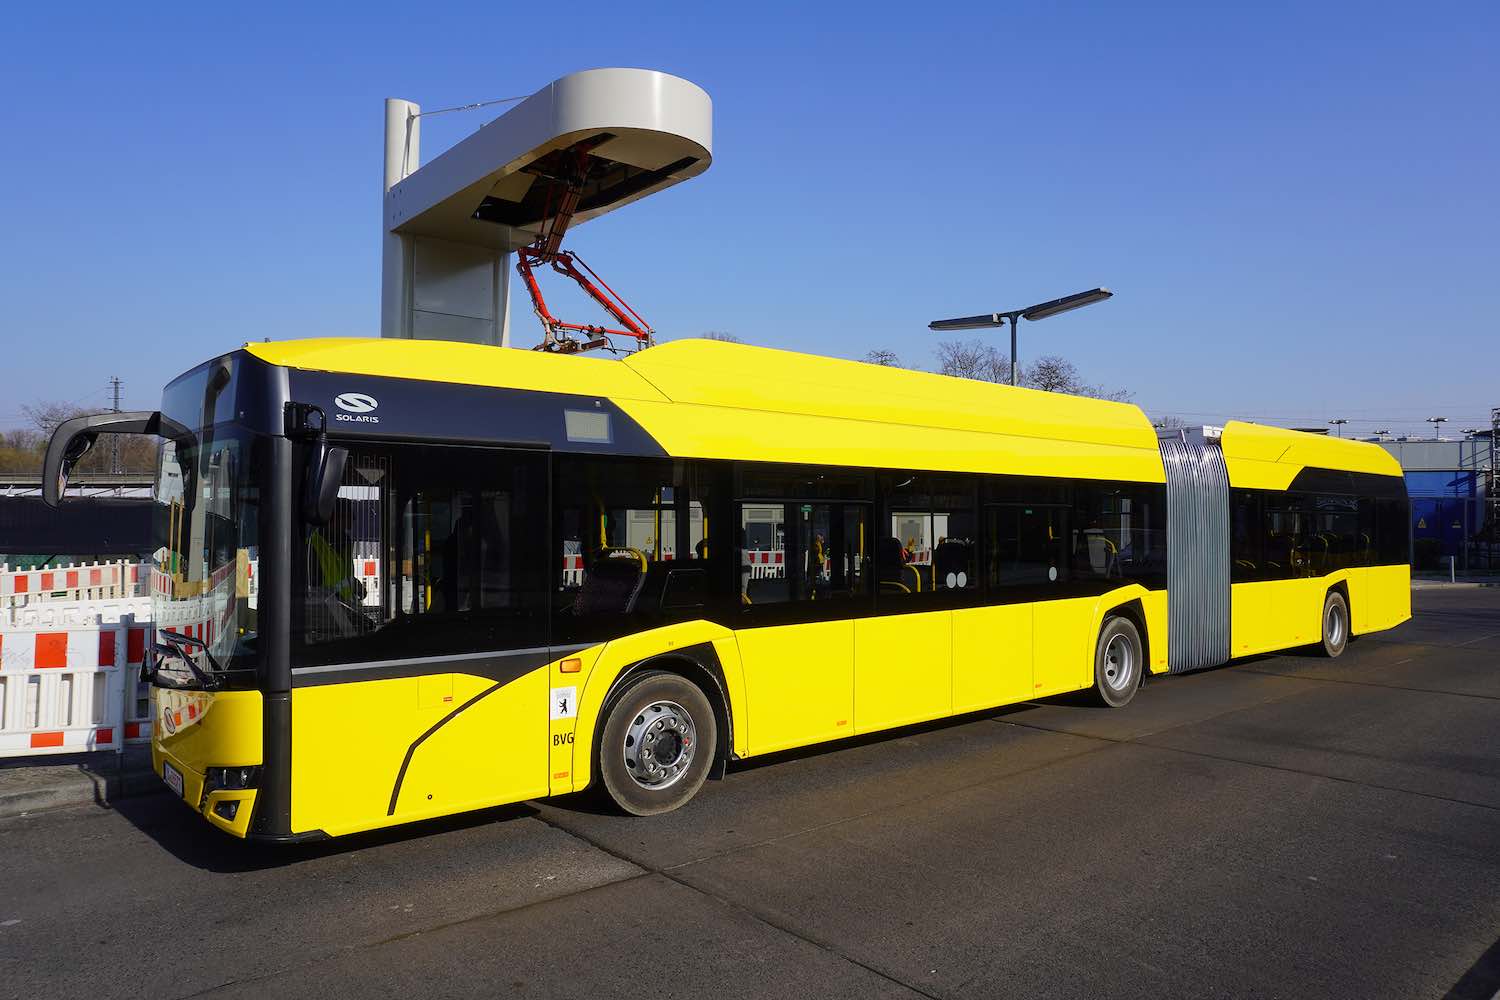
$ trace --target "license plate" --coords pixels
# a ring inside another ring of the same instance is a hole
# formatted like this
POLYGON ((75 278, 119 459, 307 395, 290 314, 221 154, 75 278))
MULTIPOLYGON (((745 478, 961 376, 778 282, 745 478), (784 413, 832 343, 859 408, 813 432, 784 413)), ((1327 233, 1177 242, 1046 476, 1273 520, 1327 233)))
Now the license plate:
POLYGON ((183 779, 181 774, 168 762, 163 761, 163 779, 168 786, 172 789, 174 793, 180 797, 183 795, 183 779))

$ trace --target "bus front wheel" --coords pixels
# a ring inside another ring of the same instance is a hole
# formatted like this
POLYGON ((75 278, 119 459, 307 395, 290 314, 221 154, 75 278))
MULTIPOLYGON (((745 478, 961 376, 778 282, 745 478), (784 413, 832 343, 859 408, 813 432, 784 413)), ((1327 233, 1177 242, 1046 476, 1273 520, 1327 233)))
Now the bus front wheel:
POLYGON ((1350 637, 1348 606, 1342 594, 1335 589, 1326 594, 1322 615, 1321 641, 1322 651, 1329 658, 1335 658, 1341 655, 1346 647, 1350 637))
POLYGON ((631 680, 626 688, 613 698, 603 729, 599 746, 599 772, 606 795, 624 812, 640 817, 668 812, 685 804, 703 786, 717 750, 716 720, 711 704, 698 687, 677 674, 651 670, 631 680))
POLYGON ((1143 645, 1138 631, 1132 620, 1122 617, 1110 617, 1104 623, 1097 641, 1094 668, 1094 700, 1108 708, 1122 708, 1133 699, 1140 685, 1144 663, 1143 645))

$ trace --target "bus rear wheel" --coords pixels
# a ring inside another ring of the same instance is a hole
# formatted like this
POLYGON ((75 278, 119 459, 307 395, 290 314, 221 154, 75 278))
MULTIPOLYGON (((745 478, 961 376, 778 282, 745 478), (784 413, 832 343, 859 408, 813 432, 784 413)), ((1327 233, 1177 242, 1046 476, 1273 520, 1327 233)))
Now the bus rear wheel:
POLYGON ((1329 658, 1336 658, 1342 654, 1347 646, 1350 636, 1348 606, 1342 594, 1337 590, 1327 592, 1322 612, 1321 643, 1323 654, 1329 658))
POLYGON ((1098 703, 1111 708, 1122 708, 1131 701, 1139 688, 1144 668, 1144 652, 1139 633, 1134 623, 1127 618, 1118 616, 1106 619, 1100 631, 1095 653, 1093 698, 1098 703))
POLYGON ((631 680, 615 698, 605 720, 599 746, 599 771, 605 793, 623 812, 640 817, 673 811, 689 801, 705 781, 717 749, 716 719, 710 702, 696 685, 676 674, 652 670, 631 680))

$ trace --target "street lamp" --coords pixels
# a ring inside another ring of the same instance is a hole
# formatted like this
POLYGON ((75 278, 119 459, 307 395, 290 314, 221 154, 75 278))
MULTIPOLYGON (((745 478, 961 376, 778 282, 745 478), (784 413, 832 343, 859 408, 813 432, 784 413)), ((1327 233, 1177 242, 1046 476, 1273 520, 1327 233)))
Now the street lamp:
POLYGON ((1328 421, 1328 423, 1335 426, 1336 430, 1337 436, 1341 437, 1342 435, 1341 427, 1349 422, 1346 418, 1336 418, 1328 421))
POLYGON ((929 324, 929 329, 935 332, 946 332, 1003 326, 1008 321, 1011 329, 1010 382, 1013 386, 1017 384, 1017 326, 1019 319, 1024 318, 1030 321, 1037 321, 1110 298, 1113 293, 1104 288, 1100 287, 1016 310, 934 321, 929 324))
POLYGON ((1441 439, 1440 429, 1440 425, 1449 419, 1445 416, 1432 416, 1424 419, 1434 425, 1434 439, 1441 439))

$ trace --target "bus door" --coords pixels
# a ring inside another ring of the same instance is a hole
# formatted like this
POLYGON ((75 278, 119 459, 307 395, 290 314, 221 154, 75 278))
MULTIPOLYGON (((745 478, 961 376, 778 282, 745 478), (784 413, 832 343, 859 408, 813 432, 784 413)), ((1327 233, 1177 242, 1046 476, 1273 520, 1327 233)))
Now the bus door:
POLYGON ((418 444, 351 446, 333 517, 324 525, 306 525, 298 557, 293 645, 293 827, 333 831, 368 824, 371 815, 412 818, 546 793, 549 710, 547 619, 547 455, 533 451, 418 444))
POLYGON ((855 713, 854 619, 870 614, 872 589, 869 551, 870 505, 864 502, 746 500, 741 503, 740 610, 736 633, 746 684, 750 751, 759 754, 854 734, 855 713))

